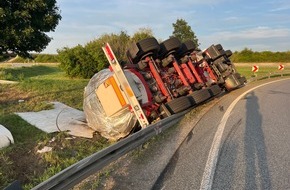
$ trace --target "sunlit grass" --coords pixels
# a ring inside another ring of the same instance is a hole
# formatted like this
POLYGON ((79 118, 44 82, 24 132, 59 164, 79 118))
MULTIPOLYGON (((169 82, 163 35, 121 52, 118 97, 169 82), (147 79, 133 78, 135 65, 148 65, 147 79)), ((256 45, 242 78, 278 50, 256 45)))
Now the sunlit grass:
POLYGON ((243 75, 248 79, 252 78, 253 77, 266 77, 270 75, 275 74, 280 75, 284 73, 290 73, 290 68, 286 67, 285 68, 283 71, 278 70, 278 67, 276 66, 268 66, 262 65, 264 66, 259 66, 259 69, 257 73, 252 72, 252 66, 247 65, 243 66, 242 64, 236 64, 237 71, 243 75))
POLYGON ((93 139, 79 138, 70 138, 70 136, 64 133, 47 134, 26 122, 13 113, 15 112, 38 111, 52 108, 51 101, 58 101, 77 109, 82 110, 83 96, 84 88, 87 84, 89 80, 79 79, 72 79, 65 76, 64 72, 55 66, 41 66, 10 68, 0 68, 0 79, 17 81, 17 84, 0 84, 0 124, 4 126, 10 130, 15 140, 15 144, 0 150, 0 189, 2 189, 15 180, 19 180, 25 189, 30 189, 45 180, 74 163, 96 152, 109 145, 108 141, 96 134, 93 139), (53 148, 51 152, 40 154, 36 152, 45 146, 49 146, 53 148))

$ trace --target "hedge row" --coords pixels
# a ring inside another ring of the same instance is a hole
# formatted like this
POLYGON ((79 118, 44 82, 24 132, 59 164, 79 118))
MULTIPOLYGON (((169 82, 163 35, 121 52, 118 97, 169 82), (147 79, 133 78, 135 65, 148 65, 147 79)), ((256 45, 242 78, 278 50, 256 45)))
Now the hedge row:
POLYGON ((14 63, 29 63, 33 62, 38 63, 55 63, 59 62, 58 59, 58 55, 56 54, 31 54, 31 58, 24 58, 20 56, 14 57, 15 58, 13 59, 13 55, 11 58, 9 55, 5 54, 0 56, 0 61, 8 61, 12 59, 14 60, 11 61, 9 62, 14 63))
POLYGON ((290 63, 290 51, 282 52, 273 52, 269 51, 257 52, 250 50, 252 49, 245 48, 245 49, 239 52, 235 51, 231 57, 231 59, 232 61, 237 63, 250 62, 279 62, 290 63))
POLYGON ((106 34, 88 43, 83 46, 81 45, 71 48, 64 48, 58 51, 58 59, 60 63, 60 67, 65 71, 67 75, 71 77, 90 78, 96 73, 101 70, 109 66, 109 64, 101 47, 107 42, 109 43, 119 61, 126 61, 126 51, 130 43, 136 42, 142 39, 147 38, 152 36, 151 30, 143 29, 131 36, 130 37, 127 33, 122 31, 118 34, 106 34))

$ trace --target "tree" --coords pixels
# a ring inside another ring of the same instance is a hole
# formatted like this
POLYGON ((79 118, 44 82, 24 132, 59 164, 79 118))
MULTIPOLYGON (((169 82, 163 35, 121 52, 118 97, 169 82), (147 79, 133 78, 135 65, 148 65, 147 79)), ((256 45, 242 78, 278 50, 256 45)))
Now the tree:
POLYGON ((172 35, 173 37, 177 37, 180 41, 184 42, 188 40, 192 40, 195 44, 197 48, 199 45, 198 40, 191 28, 188 24, 184 19, 177 19, 175 23, 172 24, 174 29, 172 35))
POLYGON ((126 61, 127 59, 126 52, 130 44, 141 40, 153 36, 152 30, 147 28, 140 28, 131 38, 124 30, 119 33, 104 34, 97 38, 91 41, 83 46, 79 45, 73 48, 64 48, 58 51, 58 58, 61 64, 60 63, 61 68, 65 71, 68 76, 74 77, 91 78, 93 74, 100 71, 105 68, 109 66, 109 62, 108 62, 102 49, 105 43, 109 43, 114 53, 119 61, 126 61))
POLYGON ((140 29, 136 32, 134 34, 131 38, 131 40, 134 44, 135 43, 146 38, 153 37, 153 33, 151 28, 138 28, 140 29))
POLYGON ((85 48, 88 50, 89 54, 93 56, 94 58, 98 63, 98 70, 100 70, 107 66, 109 64, 102 49, 102 47, 105 43, 109 43, 114 53, 119 61, 124 60, 126 60, 126 52, 128 44, 130 40, 130 36, 124 31, 122 31, 119 33, 103 34, 103 35, 96 39, 86 44, 85 48))
POLYGON ((112 48, 115 54, 119 61, 126 59, 126 49, 128 42, 129 44, 130 36, 126 32, 122 31, 118 34, 113 33, 109 34, 105 34, 98 38, 88 43, 84 46, 79 45, 75 47, 71 48, 64 48, 58 51, 58 58, 61 64, 60 63, 61 68, 65 71, 68 76, 73 77, 91 78, 95 73, 109 66, 109 62, 108 62, 102 49, 103 45, 108 42, 112 48))
POLYGON ((61 19, 61 17, 59 9, 56 5, 56 0, 0 0, 0 24, 1 28, 0 33, 0 54, 7 53, 8 51, 12 51, 20 55, 28 57, 28 51, 33 51, 40 52, 47 46, 51 39, 46 33, 54 30, 58 24, 61 19))

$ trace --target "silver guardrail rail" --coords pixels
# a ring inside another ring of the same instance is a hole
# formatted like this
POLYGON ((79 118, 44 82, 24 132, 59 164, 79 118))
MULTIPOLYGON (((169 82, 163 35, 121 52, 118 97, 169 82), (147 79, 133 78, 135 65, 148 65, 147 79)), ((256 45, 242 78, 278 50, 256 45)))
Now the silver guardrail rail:
POLYGON ((45 181, 31 189, 34 190, 60 190, 67 189, 71 188, 89 176, 97 172, 105 166, 116 160, 130 151, 141 145, 147 141, 152 137, 158 134, 177 123, 190 109, 180 113, 172 115, 157 122, 131 135, 126 138, 121 140, 114 144, 90 156, 85 158, 63 170, 45 181))
POLYGON ((247 83, 249 83, 255 81, 261 80, 269 78, 282 77, 290 76, 290 72, 271 72, 271 73, 260 75, 255 76, 248 79, 247 78, 247 83))

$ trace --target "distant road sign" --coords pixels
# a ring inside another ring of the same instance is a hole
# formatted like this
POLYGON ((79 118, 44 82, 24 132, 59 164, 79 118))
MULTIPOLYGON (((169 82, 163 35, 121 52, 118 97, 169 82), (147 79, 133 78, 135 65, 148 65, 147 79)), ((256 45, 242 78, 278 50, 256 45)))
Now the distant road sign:
POLYGON ((280 64, 278 67, 278 70, 284 70, 284 65, 280 64))
POLYGON ((252 67, 252 72, 258 72, 259 68, 259 66, 255 65, 253 66, 252 67))

